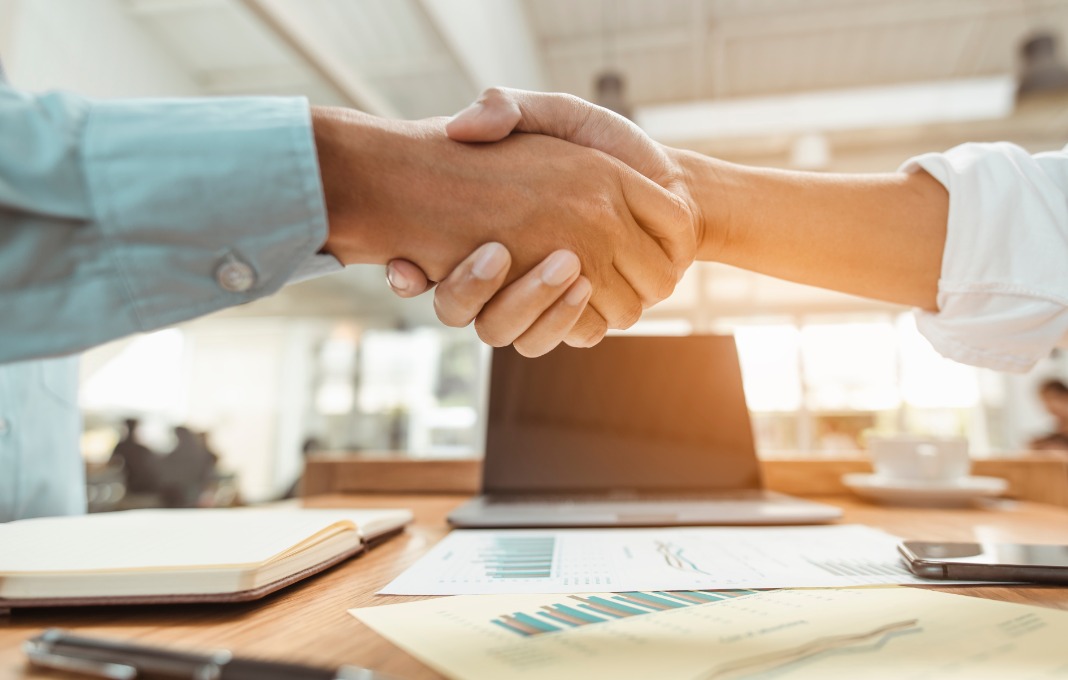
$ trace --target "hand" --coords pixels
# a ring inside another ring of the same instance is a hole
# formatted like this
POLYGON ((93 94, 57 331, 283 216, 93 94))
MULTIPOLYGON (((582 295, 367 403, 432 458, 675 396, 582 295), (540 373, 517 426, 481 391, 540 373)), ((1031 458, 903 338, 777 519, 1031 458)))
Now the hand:
MULTIPOLYGON (((579 273, 580 265, 577 257, 568 251, 556 251, 524 277, 501 289, 511 263, 510 253, 502 244, 488 242, 465 259, 439 286, 433 302, 439 319, 448 326, 463 327, 474 321, 479 337, 492 346, 514 345, 518 352, 529 357, 539 356, 553 349, 574 326, 585 308, 592 291, 590 281, 579 273), (562 279, 550 279, 545 273, 557 268, 567 275, 562 279)), ((391 286, 402 298, 421 294, 427 287, 422 271, 404 259, 391 262, 387 271, 391 286), (408 281, 422 281, 417 289, 405 290, 408 281)), ((586 342, 599 340, 600 335, 586 342)))
POLYGON ((680 276, 694 260, 698 243, 701 239, 698 207, 692 199, 685 174, 674 150, 655 142, 633 122, 609 110, 572 95, 557 93, 543 93, 501 88, 490 88, 474 103, 452 118, 445 127, 450 139, 466 142, 492 142, 502 140, 514 132, 520 132, 547 135, 608 154, 681 198, 689 211, 688 219, 670 223, 671 229, 653 233, 680 271, 680 276))
MULTIPOLYGON (((312 113, 330 225, 327 249, 345 263, 383 263, 392 258, 405 258, 435 280, 443 278, 480 244, 493 240, 506 246, 514 263, 501 283, 508 283, 562 246, 576 254, 592 287, 589 308, 584 312, 586 343, 598 340, 606 325, 624 329, 635 322, 644 307, 669 295, 681 273, 650 235, 673 233, 689 221, 686 206, 674 195, 602 153, 541 135, 514 135, 494 145, 459 144, 445 137, 445 121, 385 121, 347 110, 317 108, 312 113)), ((576 282, 566 274, 566 257, 541 263, 540 278, 554 287, 576 282)))
MULTIPOLYGON (((459 141, 476 142, 498 141, 515 131, 545 134, 608 153, 681 197, 690 211, 689 219, 675 221, 673 230, 654 234, 681 274, 692 263, 701 234, 701 222, 685 181, 685 175, 672 150, 653 141, 633 123, 607 110, 570 95, 534 93, 515 90, 490 89, 480 99, 451 120, 446 128, 450 137, 459 141)), ((532 274, 524 278, 523 294, 512 289, 508 296, 511 304, 482 306, 491 300, 495 291, 484 286, 463 286, 450 277, 439 288, 434 302, 440 318, 447 323, 463 317, 476 317, 480 338, 492 345, 494 339, 483 335, 482 328, 496 328, 502 337, 522 337, 528 318, 538 319, 538 313, 562 302, 550 294, 546 285, 539 286, 537 276, 532 274)), ((418 268, 400 260, 389 263, 387 276, 395 292, 405 297, 420 294, 429 288, 427 279, 418 268)), ((538 334, 540 353, 550 350, 562 339, 570 345, 587 346, 586 335, 555 324, 556 338, 548 336, 543 326, 538 334)), ((519 352, 530 355, 530 348, 517 346, 519 352)))

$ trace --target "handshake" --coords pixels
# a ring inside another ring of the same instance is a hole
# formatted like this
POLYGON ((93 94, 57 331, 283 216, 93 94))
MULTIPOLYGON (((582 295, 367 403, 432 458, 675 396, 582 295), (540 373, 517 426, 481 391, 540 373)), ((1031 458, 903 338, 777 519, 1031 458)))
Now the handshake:
POLYGON ((442 323, 463 327, 474 321, 479 337, 492 346, 514 345, 525 356, 541 356, 563 341, 572 346, 593 346, 609 328, 626 329, 638 320, 644 309, 668 297, 699 251, 715 247, 704 243, 703 218, 691 196, 682 165, 686 154, 657 144, 629 120, 573 96, 492 89, 454 118, 417 121, 382 120, 344 109, 314 108, 313 122, 330 225, 326 249, 344 263, 386 263, 389 285, 402 297, 418 296, 436 284, 435 309, 442 323))
POLYGON ((751 168, 660 145, 625 118, 569 95, 490 89, 479 101, 450 120, 386 121, 343 109, 313 109, 313 121, 330 226, 326 249, 345 263, 385 263, 391 287, 403 297, 421 294, 437 283, 434 306, 441 321, 455 327, 475 322, 479 336, 494 347, 512 344, 525 356, 539 356, 562 342, 578 347, 597 344, 608 328, 628 328, 646 308, 667 297, 694 259, 713 260, 805 284, 935 311, 946 241, 949 200, 943 184, 924 171, 845 175, 751 168))

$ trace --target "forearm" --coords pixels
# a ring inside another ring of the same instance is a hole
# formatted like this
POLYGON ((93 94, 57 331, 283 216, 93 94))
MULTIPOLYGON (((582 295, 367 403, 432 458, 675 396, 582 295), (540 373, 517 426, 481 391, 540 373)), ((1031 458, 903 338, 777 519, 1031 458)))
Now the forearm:
POLYGON ((948 214, 948 194, 941 184, 925 172, 850 175, 784 171, 744 167, 686 151, 676 153, 685 170, 702 225, 697 259, 719 262, 797 282, 926 309, 935 309, 948 214))
POLYGON ((0 362, 69 353, 135 332, 151 330, 264 296, 280 287, 326 239, 326 225, 306 102, 293 99, 135 100, 94 101, 63 94, 31 95, 0 86, 0 127, 12 133, 0 139, 0 310, 0 362))

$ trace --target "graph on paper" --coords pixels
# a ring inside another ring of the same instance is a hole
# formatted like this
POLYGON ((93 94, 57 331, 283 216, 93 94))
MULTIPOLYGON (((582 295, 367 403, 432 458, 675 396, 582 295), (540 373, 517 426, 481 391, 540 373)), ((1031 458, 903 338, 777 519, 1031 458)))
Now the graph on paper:
POLYGON ((812 664, 838 656, 859 656, 879 654, 896 639, 910 635, 922 634, 923 630, 918 619, 912 618, 885 624, 860 632, 820 637, 792 647, 764 653, 718 665, 700 676, 698 680, 726 680, 732 678, 773 675, 777 671, 792 672, 803 671, 806 664, 812 664))
POLYGON ((551 578, 557 538, 551 535, 534 535, 532 536, 506 536, 494 537, 484 543, 479 552, 478 560, 487 578, 498 580, 531 579, 551 578))
POLYGON ((760 678, 764 680, 851 680, 871 678, 937 678, 943 680, 1051 679, 1068 677, 1063 641, 1068 638, 1068 612, 914 588, 857 588, 853 589, 789 589, 751 593, 703 603, 688 601, 722 593, 653 591, 559 595, 505 595, 438 598, 350 611, 362 622, 446 676, 474 680, 582 678, 588 680, 734 680, 760 678), (667 609, 653 611, 644 604, 655 604, 667 609), (589 615, 604 620, 584 622, 589 615))
POLYGON ((909 584, 926 583, 914 576, 902 565, 896 549, 898 539, 879 530, 853 525, 806 527, 516 530, 456 530, 383 590, 384 594, 429 595, 667 591, 692 591, 909 584))
POLYGON ((717 591, 628 592, 615 594, 571 595, 551 604, 542 605, 529 611, 516 611, 491 619, 493 624, 518 635, 527 637, 642 615, 732 599, 758 592, 751 590, 717 591))

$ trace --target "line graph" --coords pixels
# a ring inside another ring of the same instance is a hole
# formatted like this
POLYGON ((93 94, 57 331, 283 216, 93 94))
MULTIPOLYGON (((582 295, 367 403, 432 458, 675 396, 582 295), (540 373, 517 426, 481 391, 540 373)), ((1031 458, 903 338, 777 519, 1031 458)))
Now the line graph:
POLYGON ((768 677, 776 670, 787 670, 787 667, 825 655, 880 650, 891 640, 902 635, 922 632, 918 619, 909 619, 883 625, 869 631, 848 635, 831 636, 815 639, 800 646, 738 660, 720 666, 699 677, 699 680, 726 680, 750 676, 757 673, 764 677, 768 677))
POLYGON ((661 556, 669 567, 682 571, 692 573, 697 573, 710 576, 710 573, 699 568, 695 562, 684 554, 686 549, 684 547, 668 542, 656 541, 656 547, 657 551, 661 556))

